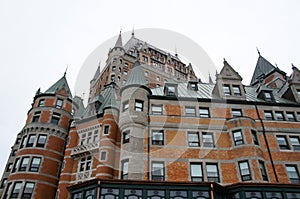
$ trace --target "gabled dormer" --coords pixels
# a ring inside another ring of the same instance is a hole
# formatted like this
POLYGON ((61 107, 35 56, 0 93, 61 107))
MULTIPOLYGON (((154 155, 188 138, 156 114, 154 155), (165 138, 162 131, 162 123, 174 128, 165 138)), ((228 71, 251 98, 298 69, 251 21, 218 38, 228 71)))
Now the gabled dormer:
POLYGON ((164 88, 164 95, 167 96, 178 96, 178 83, 177 83, 170 77, 168 81, 165 83, 164 88))
POLYGON ((220 73, 216 75, 216 82, 215 86, 213 90, 213 94, 214 96, 226 99, 234 99, 245 100, 245 90, 243 85, 241 76, 231 67, 225 59, 223 63, 224 65, 220 73))
POLYGON ((286 90, 283 94, 282 97, 289 100, 294 101, 298 103, 300 103, 300 70, 296 67, 293 65, 292 64, 293 68, 292 66, 293 71, 291 76, 286 85, 286 90))
POLYGON ((267 102, 275 102, 275 99, 273 94, 273 90, 262 84, 257 88, 256 93, 257 91, 257 98, 258 98, 267 102))
POLYGON ((187 85, 188 90, 197 91, 198 91, 198 81, 194 80, 190 80, 187 85))

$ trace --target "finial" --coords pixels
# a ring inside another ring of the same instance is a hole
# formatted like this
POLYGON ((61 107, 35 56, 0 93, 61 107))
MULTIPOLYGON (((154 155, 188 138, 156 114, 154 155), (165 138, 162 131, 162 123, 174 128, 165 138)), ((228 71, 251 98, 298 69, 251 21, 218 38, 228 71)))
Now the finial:
POLYGON ((134 36, 134 26, 133 24, 132 34, 130 35, 134 36))
POLYGON ((296 66, 292 63, 291 63, 293 71, 295 68, 296 70, 296 66))
POLYGON ((261 55, 259 50, 257 46, 256 48, 259 55, 260 56, 261 55))
POLYGON ((121 34, 122 30, 122 26, 120 26, 120 30, 119 34, 121 34))
POLYGON ((67 72, 68 66, 68 64, 64 73, 64 77, 65 77, 67 72))
POLYGON ((175 44, 175 56, 178 57, 177 48, 175 44))

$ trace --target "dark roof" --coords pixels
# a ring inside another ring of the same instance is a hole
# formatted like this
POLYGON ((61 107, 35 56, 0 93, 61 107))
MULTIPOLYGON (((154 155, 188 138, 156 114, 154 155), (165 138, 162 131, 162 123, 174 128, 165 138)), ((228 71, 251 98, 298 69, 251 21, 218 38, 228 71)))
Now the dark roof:
POLYGON ((144 72, 141 65, 139 61, 137 60, 134 65, 134 66, 131 70, 130 74, 125 84, 125 86, 132 85, 143 85, 143 86, 147 85, 147 83, 146 79, 144 75, 144 72))
POLYGON ((68 84, 64 73, 64 76, 55 83, 49 88, 44 92, 46 93, 55 94, 55 93, 63 88, 65 88, 66 92, 68 93, 68 97, 71 99, 72 99, 72 95, 68 84))
POLYGON ((254 83, 258 80, 257 78, 262 75, 265 75, 271 72, 271 71, 276 69, 276 67, 274 66, 268 61, 263 57, 260 54, 254 71, 250 84, 250 85, 254 85, 252 84, 254 83))
POLYGON ((115 44, 115 47, 123 47, 122 41, 121 32, 120 32, 117 40, 115 44))

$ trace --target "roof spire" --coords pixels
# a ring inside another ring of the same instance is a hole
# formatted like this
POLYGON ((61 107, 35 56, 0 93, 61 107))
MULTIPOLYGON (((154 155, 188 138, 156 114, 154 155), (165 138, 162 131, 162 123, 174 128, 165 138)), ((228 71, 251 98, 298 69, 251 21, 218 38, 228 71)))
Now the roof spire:
POLYGON ((256 48, 259 55, 260 56, 261 55, 259 50, 257 46, 256 48))
POLYGON ((115 47, 122 47, 123 45, 122 46, 122 42, 121 29, 117 40, 115 44, 115 47))
POLYGON ((209 72, 209 84, 213 84, 213 81, 209 72))
POLYGON ((68 66, 68 64, 64 73, 64 77, 65 77, 67 72, 68 66))
POLYGON ((177 48, 175 44, 175 56, 178 57, 177 48))
POLYGON ((134 26, 133 24, 132 34, 131 32, 132 37, 134 37, 134 26))

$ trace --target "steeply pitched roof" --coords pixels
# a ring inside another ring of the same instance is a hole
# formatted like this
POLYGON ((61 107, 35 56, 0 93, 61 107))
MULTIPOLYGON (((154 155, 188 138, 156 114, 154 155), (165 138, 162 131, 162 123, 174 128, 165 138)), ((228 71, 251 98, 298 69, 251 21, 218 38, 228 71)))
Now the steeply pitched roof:
POLYGON ((104 100, 100 107, 98 111, 98 113, 102 113, 104 109, 109 108, 115 108, 119 110, 119 104, 117 100, 116 93, 116 91, 114 87, 114 84, 109 84, 111 85, 107 85, 105 89, 104 89, 102 93, 101 93, 104 99, 104 100))
POLYGON ((64 88, 67 93, 69 98, 72 99, 72 94, 70 90, 69 86, 66 79, 65 74, 64 75, 61 79, 60 79, 44 92, 45 93, 49 93, 54 94, 58 91, 62 90, 62 88, 63 90, 64 88))
POLYGON ((115 47, 123 47, 122 41, 121 30, 118 37, 118 38, 115 44, 115 47))
POLYGON ((257 78, 262 75, 265 75, 269 73, 273 70, 277 68, 276 67, 272 65, 272 64, 259 54, 259 57, 253 74, 250 84, 251 85, 257 81, 258 80, 257 78))
POLYGON ((132 69, 128 78, 126 82, 125 86, 132 85, 144 85, 144 87, 147 83, 146 79, 144 75, 144 72, 139 61, 137 60, 134 65, 133 69, 132 69))

